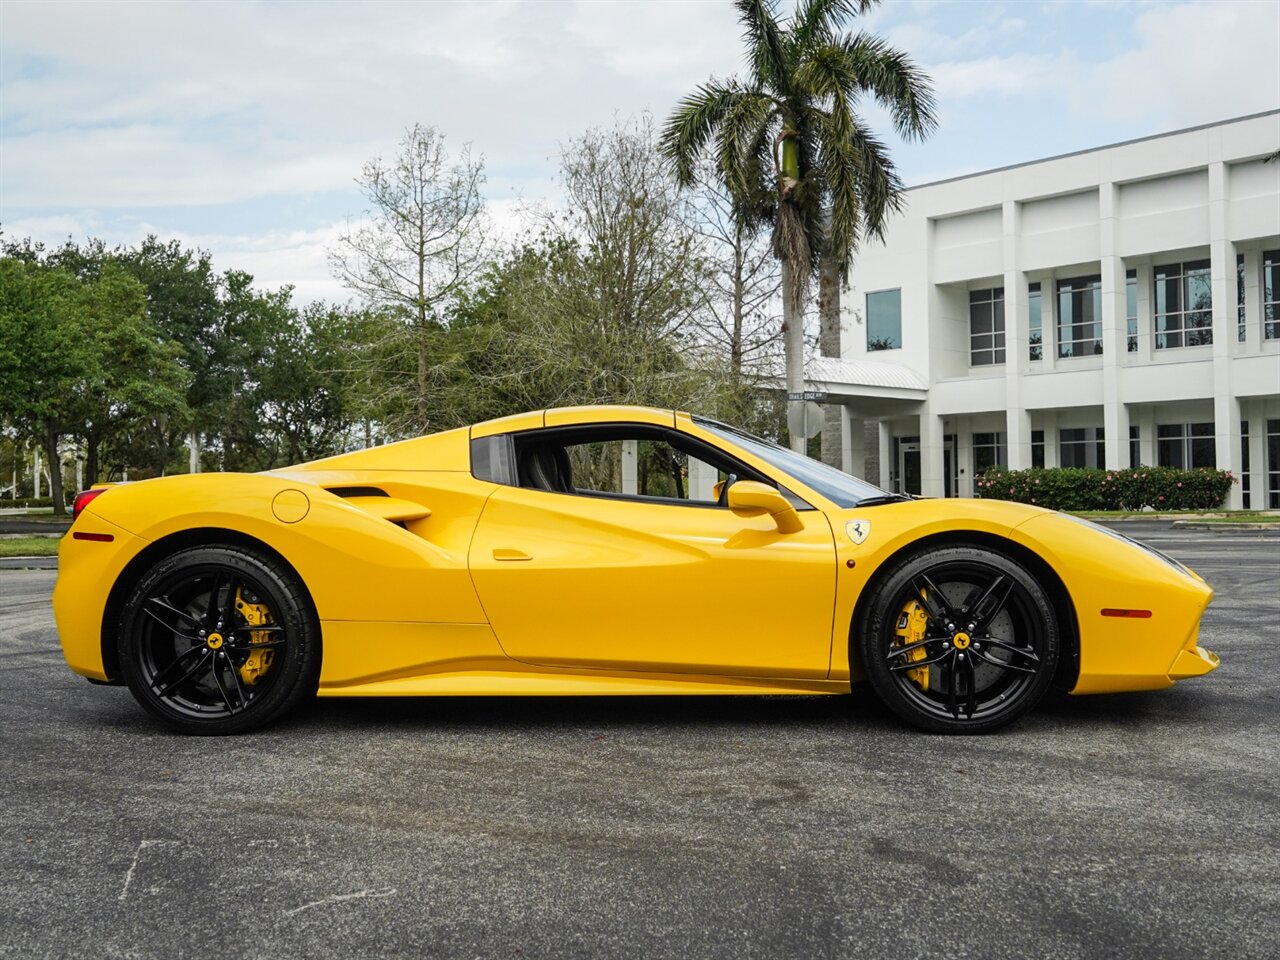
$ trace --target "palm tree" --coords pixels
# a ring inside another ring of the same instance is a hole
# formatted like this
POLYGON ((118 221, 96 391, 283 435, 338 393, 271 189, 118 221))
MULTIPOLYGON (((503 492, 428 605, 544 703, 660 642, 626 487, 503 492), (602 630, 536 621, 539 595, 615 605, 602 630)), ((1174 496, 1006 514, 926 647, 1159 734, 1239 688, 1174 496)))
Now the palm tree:
MULTIPOLYGON (((774 255, 781 261, 787 384, 789 392, 803 391, 803 314, 811 278, 825 254, 844 272, 861 236, 882 237, 886 216, 900 208, 902 184, 886 148, 859 116, 858 109, 869 96, 887 108, 897 134, 912 140, 929 135, 937 125, 931 81, 908 57, 871 34, 845 32, 846 24, 880 0, 799 0, 790 21, 781 21, 776 0, 735 0, 746 46, 747 77, 707 81, 679 103, 663 130, 662 147, 683 187, 695 183, 699 157, 711 153, 717 173, 734 198, 739 215, 754 228, 771 227, 774 255)), ((804 451, 804 437, 792 436, 792 448, 804 451)))

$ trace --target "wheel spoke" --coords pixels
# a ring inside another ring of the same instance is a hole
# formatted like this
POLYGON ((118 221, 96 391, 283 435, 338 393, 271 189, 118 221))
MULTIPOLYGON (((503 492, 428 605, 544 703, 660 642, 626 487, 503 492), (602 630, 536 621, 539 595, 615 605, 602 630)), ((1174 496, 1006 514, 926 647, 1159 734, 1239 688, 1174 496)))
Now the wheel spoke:
POLYGON ((954 619, 951 615, 950 609, 943 594, 934 584, 927 574, 922 572, 915 577, 912 584, 918 600, 925 610, 931 620, 943 622, 954 619))
POLYGON ((967 669, 968 691, 966 706, 966 718, 972 718, 976 708, 976 678, 972 658, 966 658, 964 662, 967 669))
POLYGON ((219 571, 214 577, 212 586, 209 594, 208 605, 206 609, 205 620, 206 628, 212 632, 216 628, 219 612, 218 607, 219 597, 223 588, 228 583, 230 578, 226 573, 219 571))
POLYGON ((248 698, 242 685, 237 667, 228 658, 227 662, 240 705, 240 709, 247 707, 247 702, 248 698))
POLYGON ((953 655, 948 673, 947 708, 957 720, 959 718, 959 709, 957 697, 958 662, 955 656, 955 652, 951 651, 953 655))
POLYGON ((1037 671, 1036 669, 1019 666, 1015 664, 988 657, 979 651, 973 651, 974 655, 986 663, 1000 668, 1034 675, 1037 671))
POLYGON ((1039 663, 1039 657, 1032 649, 1024 647, 1019 647, 1007 641, 994 637, 988 636, 981 638, 980 642, 985 644, 999 648, 1024 657, 1035 663, 1039 663))
POLYGON ((889 669, 892 672, 900 672, 921 667, 925 667, 942 661, 952 654, 952 650, 947 650, 934 658, 907 662, 890 666, 889 669))
POLYGON ((227 709, 228 713, 235 713, 235 708, 233 705, 228 691, 221 677, 219 668, 220 662, 225 662, 225 659, 214 658, 212 666, 212 674, 216 685, 227 709))
POLYGON ((201 642, 199 638, 181 633, 176 629, 174 625, 166 621, 151 609, 144 607, 143 612, 160 624, 163 628, 179 638, 197 643, 201 642))
POLYGON ((1014 581, 1003 574, 998 574, 990 583, 975 604, 970 608, 969 615, 976 626, 988 623, 996 617, 1003 609, 1013 589, 1014 581))
MULTIPOLYGON (((153 604, 174 614, 186 620, 194 625, 199 626, 200 622, 199 618, 178 608, 168 601, 167 597, 151 597, 146 600, 146 603, 153 604)), ((156 614, 148 609, 147 612, 158 619, 160 619, 156 614)), ((159 620, 172 630, 173 628, 163 620, 159 620)))
POLYGON ((891 650, 885 660, 890 660, 924 646, 928 644, 937 642, 937 638, 928 638, 902 647, 896 647, 891 650))
POLYGON ((245 632, 257 632, 282 633, 285 631, 285 627, 281 625, 271 624, 265 625, 243 625, 224 632, 230 634, 235 634, 245 632))
MULTIPOLYGON (((157 689, 157 680, 152 680, 150 685, 157 696, 164 698, 169 696, 173 691, 192 678, 195 674, 201 670, 211 657, 211 651, 201 647, 195 647, 190 650, 203 650, 206 655, 200 658, 195 665, 177 680, 167 684, 161 689, 157 689)), ((161 673, 167 672, 186 655, 183 654, 161 673)))

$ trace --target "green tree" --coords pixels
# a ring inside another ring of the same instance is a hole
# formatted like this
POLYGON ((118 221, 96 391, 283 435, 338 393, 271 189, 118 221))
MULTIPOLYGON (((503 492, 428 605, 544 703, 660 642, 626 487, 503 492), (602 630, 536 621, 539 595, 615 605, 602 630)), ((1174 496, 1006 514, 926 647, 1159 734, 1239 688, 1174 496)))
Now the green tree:
MULTIPOLYGON (((826 251, 843 272, 862 235, 881 235, 887 214, 899 208, 902 185, 886 147, 858 115, 861 103, 871 96, 889 111, 898 134, 909 139, 927 136, 936 126, 932 88, 927 78, 907 56, 871 34, 845 32, 849 22, 875 5, 876 0, 800 0, 791 18, 784 23, 773 0, 736 0, 749 67, 745 79, 709 80, 680 102, 663 131, 663 152, 673 163, 680 184, 694 184, 700 157, 712 153, 718 174, 737 201, 739 215, 754 223, 771 226, 773 249, 782 265, 783 322, 788 391, 803 390, 803 311, 810 281, 826 251)), ((792 448, 804 451, 804 438, 792 437, 792 448)))
POLYGON ((382 381, 384 387, 395 386, 412 400, 413 421, 396 424, 397 432, 426 432, 436 415, 433 344, 437 342, 451 302, 481 267, 486 234, 482 188, 483 160, 472 160, 469 147, 464 147, 456 162, 451 162, 440 132, 418 123, 404 132, 397 155, 389 164, 378 157, 367 161, 357 182, 371 207, 358 228, 345 230, 328 254, 333 275, 385 317, 401 321, 383 328, 384 349, 366 354, 367 360, 383 357, 393 362, 382 381), (413 384, 402 383, 399 360, 412 351, 415 363, 413 384))

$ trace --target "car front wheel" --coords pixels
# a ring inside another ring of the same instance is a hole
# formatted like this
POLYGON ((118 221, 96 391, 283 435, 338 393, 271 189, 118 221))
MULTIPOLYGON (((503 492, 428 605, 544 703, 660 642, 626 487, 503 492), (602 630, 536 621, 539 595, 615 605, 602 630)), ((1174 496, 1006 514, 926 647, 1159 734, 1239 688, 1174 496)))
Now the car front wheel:
POLYGON ((874 588, 859 640, 861 663, 872 688, 891 710, 917 727, 937 733, 975 733, 992 731, 1017 719, 1039 702, 1052 683, 1061 641, 1059 624, 1051 599, 1033 574, 1013 559, 988 547, 957 545, 922 551, 902 560, 874 588))

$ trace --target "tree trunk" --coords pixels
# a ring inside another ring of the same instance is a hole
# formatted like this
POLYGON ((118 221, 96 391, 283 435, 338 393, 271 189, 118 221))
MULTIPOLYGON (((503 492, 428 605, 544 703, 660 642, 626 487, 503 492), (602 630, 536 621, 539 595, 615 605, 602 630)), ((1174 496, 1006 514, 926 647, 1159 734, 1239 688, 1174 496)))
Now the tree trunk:
POLYGON ((417 398, 418 432, 423 435, 428 431, 430 420, 430 406, 428 398, 429 374, 429 348, 427 331, 424 323, 418 330, 417 383, 417 398))
POLYGON ((200 454, 200 436, 198 430, 193 427, 190 432, 188 437, 189 447, 189 472, 194 474, 201 472, 200 454))
MULTIPOLYGON (((824 357, 840 358, 841 354, 841 279, 838 264, 832 256, 824 253, 820 262, 818 301, 820 330, 819 335, 820 354, 824 357)), ((841 414, 838 406, 833 404, 824 406, 824 421, 821 441, 822 461, 827 464, 838 469, 842 467, 842 443, 841 414)), ((855 464, 854 469, 857 473, 861 468, 855 464)))
POLYGON ((100 442, 96 435, 91 433, 85 436, 85 446, 86 454, 85 461, 86 481, 85 486, 90 487, 99 480, 99 448, 100 442))
MULTIPOLYGON (((790 272, 784 263, 782 273, 782 285, 784 350, 786 370, 786 389, 789 394, 799 394, 805 390, 804 366, 803 313, 797 307, 790 272)), ((790 431, 790 449, 802 454, 806 452, 807 442, 802 432, 790 431)), ((792 412, 804 409, 804 400, 789 400, 787 406, 789 416, 799 417, 804 414, 792 412)))
POLYGON ((734 266, 733 281, 734 285, 733 302, 733 327, 731 345, 731 367, 735 385, 741 381, 743 353, 744 300, 745 296, 744 267, 746 236, 745 227, 740 220, 735 225, 734 266))
POLYGON ((49 464, 50 494, 53 501, 53 511, 55 516, 64 516, 66 512, 64 499, 61 464, 57 448, 59 434, 51 427, 46 430, 45 443, 45 451, 49 464))

